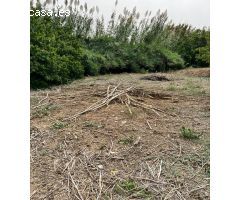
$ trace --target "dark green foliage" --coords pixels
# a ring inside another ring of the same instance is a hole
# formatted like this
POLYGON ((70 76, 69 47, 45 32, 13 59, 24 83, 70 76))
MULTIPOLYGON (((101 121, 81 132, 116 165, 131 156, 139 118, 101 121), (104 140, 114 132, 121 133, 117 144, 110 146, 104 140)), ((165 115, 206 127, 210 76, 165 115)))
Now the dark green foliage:
POLYGON ((209 66, 210 64, 210 48, 209 41, 207 45, 207 46, 200 47, 196 49, 196 60, 199 64, 199 66, 209 66))
MULTIPOLYGON (((187 65, 209 66, 209 31, 205 30, 196 30, 187 25, 182 25, 166 24, 167 20, 167 12, 161 13, 159 10, 153 18, 148 10, 142 18, 135 8, 131 11, 124 8, 123 14, 117 15, 115 11, 113 12, 110 20, 105 27, 104 17, 99 17, 99 11, 98 7, 88 8, 87 4, 80 5, 74 10, 67 1, 65 9, 70 9, 70 15, 62 17, 48 16, 32 16, 31 19, 30 61, 31 67, 31 87, 36 88, 47 87, 53 85, 61 84, 90 75, 95 75, 109 73, 134 72, 154 72, 180 69, 187 65), (96 11, 98 17, 93 17, 96 11)), ((48 3, 35 5, 31 3, 31 10, 42 10, 48 3)), ((53 9, 53 13, 57 10, 55 5, 50 5, 53 9)))
POLYGON ((81 55, 80 49, 79 45, 75 42, 76 44, 73 43, 74 39, 70 34, 70 32, 66 35, 62 34, 68 32, 63 30, 64 28, 60 26, 60 22, 52 18, 47 16, 43 17, 35 17, 31 17, 31 43, 30 47, 31 81, 31 87, 34 88, 46 87, 50 85, 67 83, 70 80, 83 77, 84 73, 84 68, 80 61, 81 55))
POLYGON ((185 24, 180 24, 176 26, 174 25, 168 25, 165 30, 167 35, 165 39, 167 41, 166 46, 173 51, 178 53, 184 59, 186 67, 187 66, 199 66, 208 67, 210 63, 210 31, 204 28, 202 29, 197 29, 193 28, 189 25, 185 24))

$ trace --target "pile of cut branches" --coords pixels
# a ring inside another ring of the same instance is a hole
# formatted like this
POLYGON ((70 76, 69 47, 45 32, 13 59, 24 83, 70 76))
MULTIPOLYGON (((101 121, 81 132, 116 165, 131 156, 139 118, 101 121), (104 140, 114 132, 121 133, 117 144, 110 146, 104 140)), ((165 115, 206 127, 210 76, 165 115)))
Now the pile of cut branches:
POLYGON ((120 102, 125 105, 126 105, 130 113, 131 115, 132 113, 130 106, 138 107, 142 108, 146 110, 149 110, 153 112, 157 115, 160 116, 159 112, 161 112, 166 114, 164 111, 151 105, 148 105, 136 99, 130 95, 130 94, 134 88, 133 86, 129 87, 125 89, 121 89, 119 88, 121 84, 119 82, 119 84, 111 89, 111 85, 109 85, 105 94, 105 97, 94 103, 90 106, 84 110, 75 114, 74 115, 64 119, 64 121, 71 120, 75 119, 84 114, 101 109, 102 107, 107 106, 112 102, 115 100, 115 101, 120 102))
POLYGON ((144 80, 157 81, 170 81, 168 78, 162 75, 150 75, 142 77, 141 76, 140 80, 144 80))

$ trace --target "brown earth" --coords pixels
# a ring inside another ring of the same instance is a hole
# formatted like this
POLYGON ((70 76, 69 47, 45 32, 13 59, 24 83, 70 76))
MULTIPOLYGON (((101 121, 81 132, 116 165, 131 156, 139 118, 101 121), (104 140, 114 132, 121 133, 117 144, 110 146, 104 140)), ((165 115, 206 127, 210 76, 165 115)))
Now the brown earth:
POLYGON ((159 81, 141 80, 144 74, 126 74, 91 77, 76 81, 68 85, 54 87, 50 89, 31 92, 31 199, 54 199, 58 200, 77 199, 117 199, 210 199, 209 182, 210 169, 209 150, 209 118, 210 114, 209 99, 209 78, 205 75, 209 73, 209 69, 188 69, 170 73, 156 73, 171 80, 163 82, 159 81), (63 119, 74 115, 90 106, 104 97, 109 86, 113 87, 120 83, 118 90, 134 87, 129 94, 140 102, 160 109, 159 115, 143 108, 132 106, 128 107, 117 100, 93 112, 86 113, 71 121, 63 121, 63 119), (189 128, 191 133, 198 136, 195 140, 181 134, 185 130, 181 127, 189 128))
POLYGON ((205 68, 195 69, 191 68, 193 69, 190 68, 190 69, 185 70, 185 75, 189 76, 202 77, 210 77, 210 70, 205 68))

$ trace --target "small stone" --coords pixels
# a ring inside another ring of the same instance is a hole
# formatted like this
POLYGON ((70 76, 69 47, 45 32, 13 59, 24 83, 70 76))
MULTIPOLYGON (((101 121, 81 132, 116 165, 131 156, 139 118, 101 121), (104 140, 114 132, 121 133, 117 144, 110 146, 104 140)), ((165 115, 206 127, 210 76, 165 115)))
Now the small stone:
POLYGON ((121 124, 123 125, 127 123, 127 121, 122 121, 121 124))
POLYGON ((98 165, 97 167, 101 170, 103 170, 103 165, 98 165))

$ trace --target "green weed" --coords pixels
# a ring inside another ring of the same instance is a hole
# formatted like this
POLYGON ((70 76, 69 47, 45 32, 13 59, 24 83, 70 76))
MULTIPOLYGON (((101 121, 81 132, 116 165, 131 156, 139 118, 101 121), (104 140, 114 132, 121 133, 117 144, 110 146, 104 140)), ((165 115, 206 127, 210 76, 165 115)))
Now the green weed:
POLYGON ((151 197, 152 193, 145 188, 141 187, 139 187, 137 183, 133 180, 131 179, 127 179, 129 180, 125 180, 117 184, 115 188, 114 188, 116 193, 121 194, 130 195, 135 198, 140 198, 149 199, 147 198, 151 197))
POLYGON ((37 108, 32 114, 32 117, 35 118, 41 118, 47 116, 49 116, 50 112, 58 108, 56 105, 52 104, 48 104, 48 105, 41 107, 37 108))
POLYGON ((133 144, 134 140, 135 139, 131 136, 132 137, 122 139, 117 142, 120 144, 126 145, 133 144))
POLYGON ((132 180, 128 180, 124 181, 119 184, 121 188, 122 187, 124 190, 129 191, 130 191, 136 188, 137 187, 136 183, 132 180))
POLYGON ((59 122, 55 122, 52 126, 53 129, 61 129, 67 126, 68 125, 62 122, 58 121, 59 122))
POLYGON ((197 134, 192 130, 189 128, 182 127, 180 130, 181 134, 181 136, 185 139, 191 139, 189 140, 194 139, 199 139, 199 134, 197 134))
POLYGON ((85 121, 83 124, 84 127, 93 128, 102 128, 103 126, 103 125, 97 122, 93 121, 85 121))

